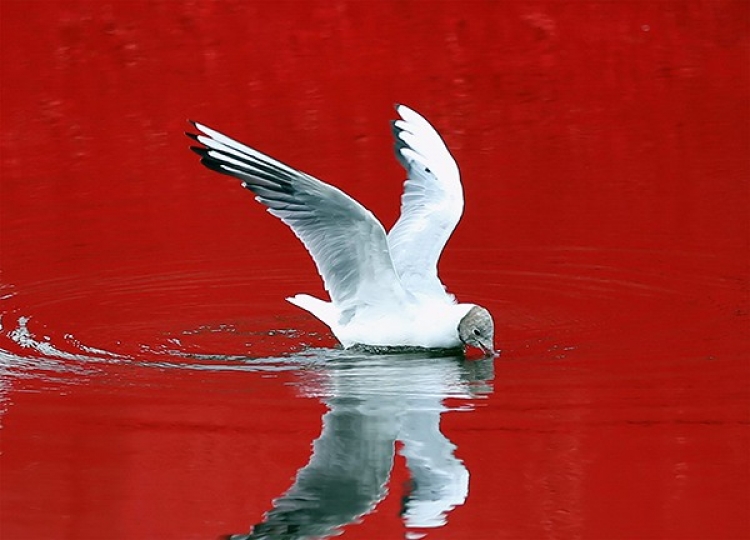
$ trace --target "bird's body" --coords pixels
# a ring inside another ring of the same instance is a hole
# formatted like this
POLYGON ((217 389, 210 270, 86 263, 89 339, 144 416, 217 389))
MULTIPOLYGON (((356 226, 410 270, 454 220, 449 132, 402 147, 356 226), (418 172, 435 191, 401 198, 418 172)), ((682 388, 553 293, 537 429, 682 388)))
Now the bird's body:
POLYGON ((328 326, 343 346, 451 348, 473 345, 489 353, 493 351, 493 324, 489 311, 473 304, 460 304, 447 292, 437 276, 437 263, 444 246, 463 212, 463 195, 457 166, 440 136, 424 118, 407 107, 400 105, 396 108, 402 118, 393 123, 397 156, 408 173, 401 205, 402 215, 388 234, 371 212, 340 190, 205 126, 193 123, 201 134, 191 136, 204 146, 192 148, 202 157, 202 163, 212 170, 238 178, 272 214, 288 225, 308 249, 331 297, 329 302, 302 293, 288 299, 291 303, 310 312, 328 326))
POLYGON ((310 312, 328 326, 344 347, 356 345, 368 345, 382 347, 414 347, 448 349, 458 348, 464 346, 459 338, 458 327, 460 322, 473 306, 472 304, 459 304, 438 300, 420 301, 416 299, 401 304, 400 309, 394 312, 377 305, 360 308, 350 319, 343 318, 331 302, 326 302, 306 294, 299 294, 288 299, 291 303, 310 312))

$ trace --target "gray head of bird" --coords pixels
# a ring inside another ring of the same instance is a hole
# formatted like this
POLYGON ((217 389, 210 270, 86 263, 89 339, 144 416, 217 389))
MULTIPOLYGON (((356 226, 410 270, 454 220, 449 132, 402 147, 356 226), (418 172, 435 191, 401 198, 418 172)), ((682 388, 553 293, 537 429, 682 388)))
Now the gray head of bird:
POLYGON ((474 305, 460 321, 458 327, 459 338, 464 345, 476 347, 480 349, 487 355, 494 355, 494 325, 493 320, 488 310, 482 307, 474 305))

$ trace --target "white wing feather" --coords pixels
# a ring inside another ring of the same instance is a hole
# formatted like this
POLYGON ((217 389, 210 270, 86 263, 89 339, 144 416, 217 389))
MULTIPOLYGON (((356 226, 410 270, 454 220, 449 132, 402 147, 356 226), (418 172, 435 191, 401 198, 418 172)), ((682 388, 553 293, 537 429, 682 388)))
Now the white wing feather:
POLYGON ((203 125, 193 124, 203 135, 190 135, 205 147, 192 148, 202 157, 202 163, 212 170, 235 177, 243 181, 243 186, 254 192, 257 200, 266 206, 269 212, 287 224, 304 244, 314 260, 335 307, 343 317, 351 316, 355 307, 384 305, 396 310, 405 301, 406 295, 397 276, 390 256, 384 228, 371 212, 340 190, 307 174, 292 168, 264 154, 203 125))
POLYGON ((453 297, 447 294, 437 275, 437 264, 444 247, 461 217, 463 210, 463 195, 458 167, 439 134, 422 116, 404 105, 398 105, 396 109, 402 119, 393 122, 396 155, 408 174, 401 202, 401 216, 387 236, 392 259, 404 289, 416 294, 447 298, 453 301, 453 297))

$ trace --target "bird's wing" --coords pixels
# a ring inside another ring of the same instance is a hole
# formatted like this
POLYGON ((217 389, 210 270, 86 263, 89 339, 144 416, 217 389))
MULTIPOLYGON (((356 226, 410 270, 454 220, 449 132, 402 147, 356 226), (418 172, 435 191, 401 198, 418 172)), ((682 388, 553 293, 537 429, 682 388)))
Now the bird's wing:
POLYGON ((356 201, 338 189, 255 150, 199 123, 192 123, 201 134, 187 134, 204 146, 191 148, 202 157, 201 162, 209 169, 238 178, 272 214, 288 225, 309 251, 314 261, 334 304, 343 314, 363 305, 399 306, 406 296, 397 276, 390 255, 384 228, 373 214, 356 201))
POLYGON ((463 209, 463 194, 457 165, 439 134, 422 116, 404 105, 397 105, 396 110, 402 118, 393 122, 396 155, 408 174, 401 201, 401 216, 388 234, 388 242, 394 265, 405 289, 415 293, 442 296, 448 295, 437 274, 437 262, 447 241, 461 217, 463 209))

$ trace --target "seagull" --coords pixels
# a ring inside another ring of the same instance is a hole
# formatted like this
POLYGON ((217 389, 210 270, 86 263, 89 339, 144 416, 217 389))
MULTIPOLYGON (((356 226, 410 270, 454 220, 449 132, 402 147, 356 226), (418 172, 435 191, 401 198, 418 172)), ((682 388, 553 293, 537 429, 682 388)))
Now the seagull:
POLYGON ((440 135, 424 117, 401 103, 395 107, 400 119, 392 121, 396 157, 408 173, 401 201, 401 215, 389 233, 369 210, 339 189, 197 122, 190 121, 199 134, 185 133, 201 145, 190 148, 201 157, 201 163, 211 170, 237 178, 271 214, 289 226, 311 254, 331 301, 297 293, 286 300, 311 314, 327 325, 344 348, 359 347, 389 350, 395 348, 451 349, 477 347, 487 355, 494 355, 494 323, 488 310, 473 303, 459 303, 438 278, 437 264, 444 247, 463 213, 463 194, 458 167, 440 135))

